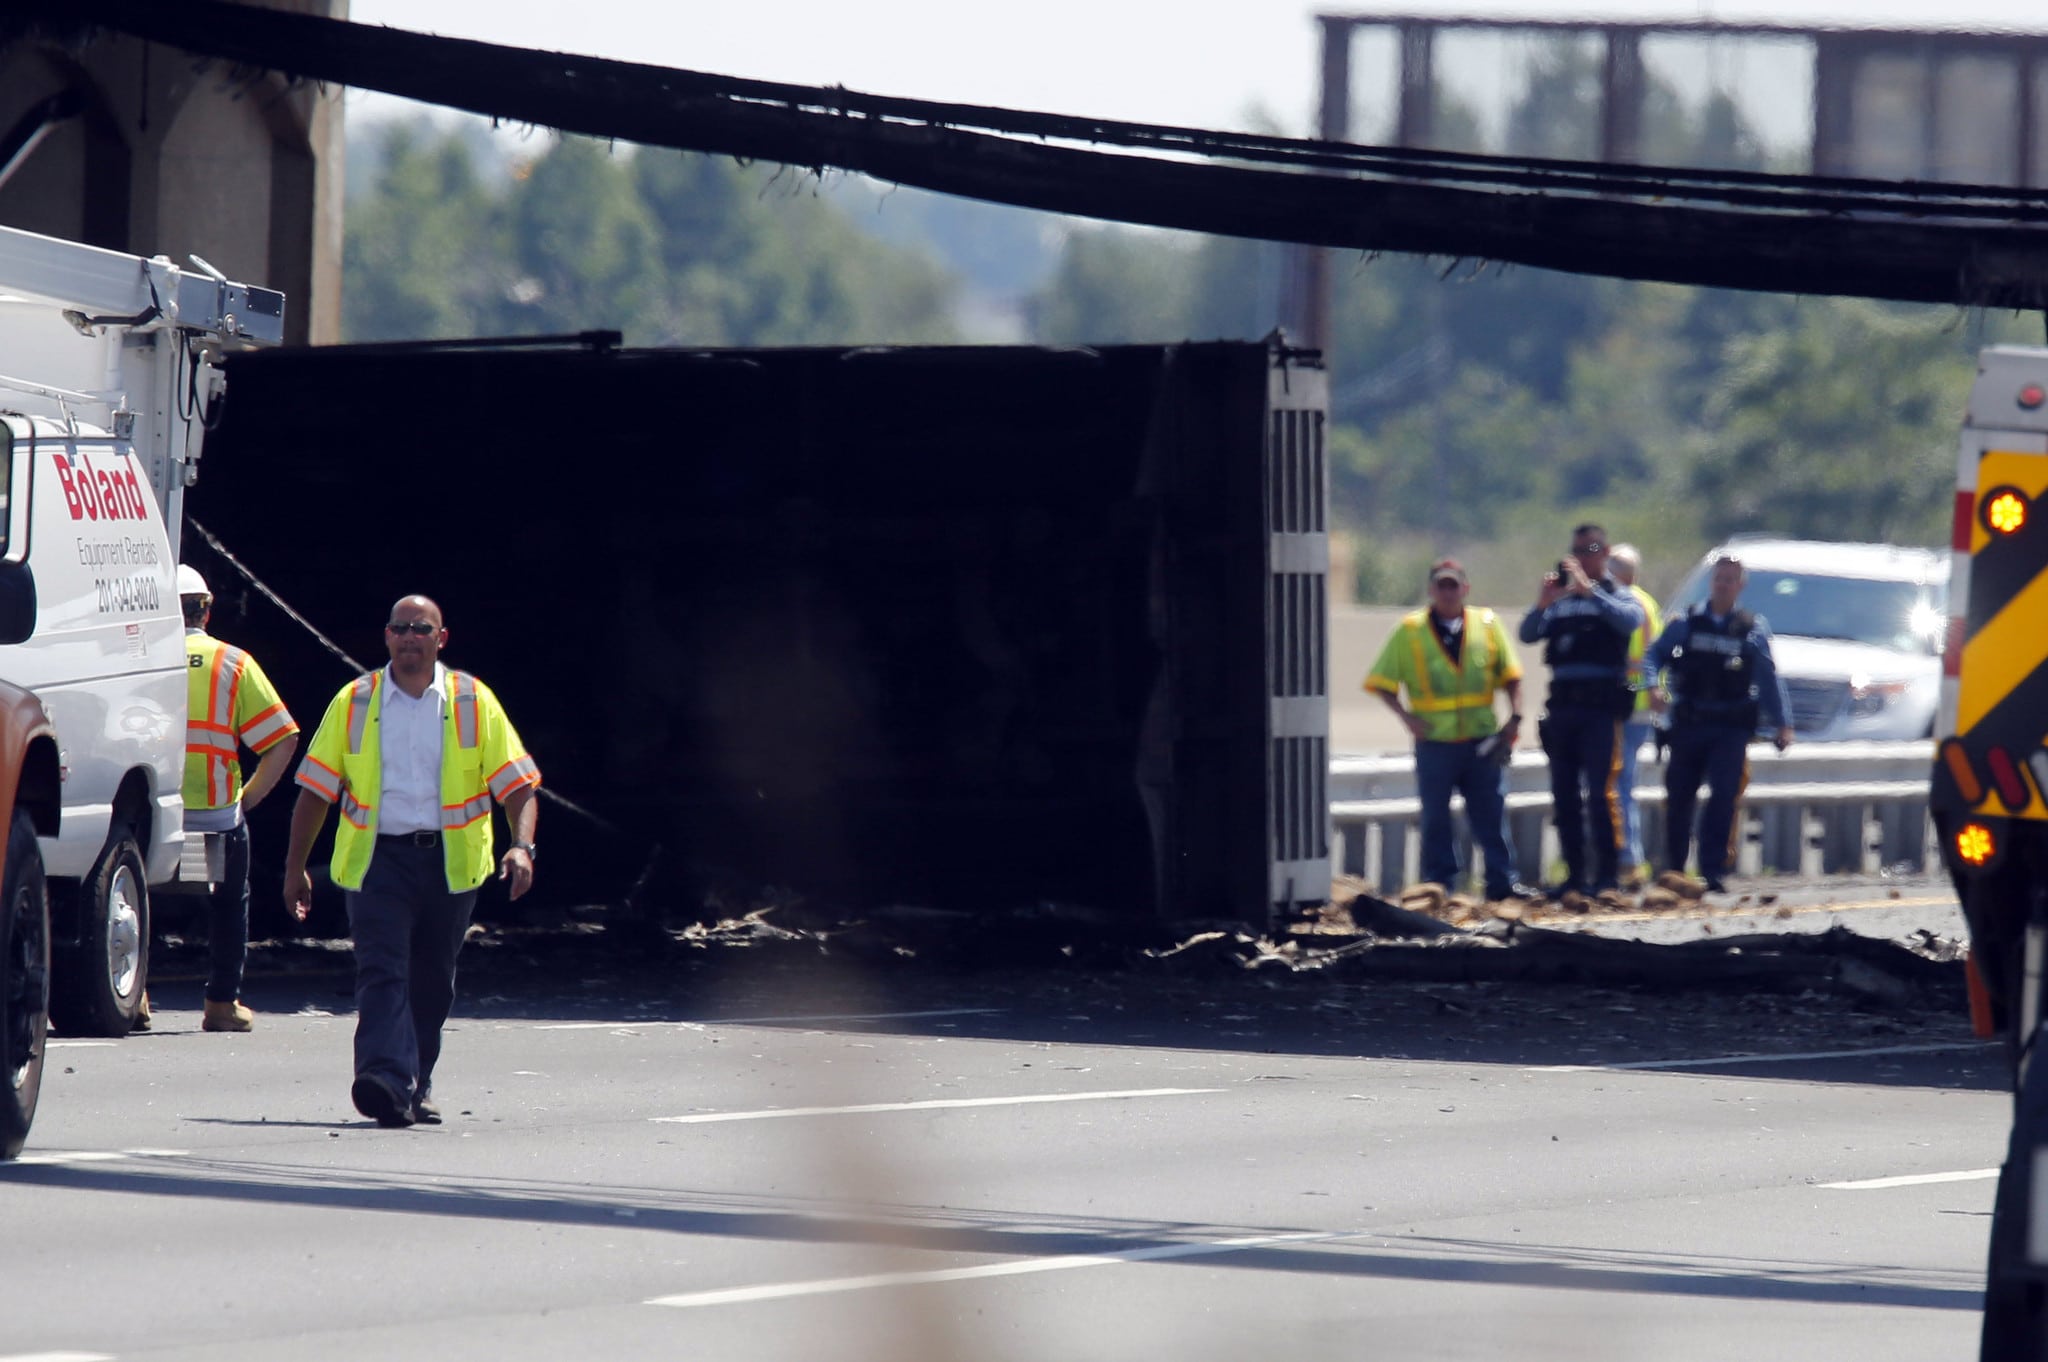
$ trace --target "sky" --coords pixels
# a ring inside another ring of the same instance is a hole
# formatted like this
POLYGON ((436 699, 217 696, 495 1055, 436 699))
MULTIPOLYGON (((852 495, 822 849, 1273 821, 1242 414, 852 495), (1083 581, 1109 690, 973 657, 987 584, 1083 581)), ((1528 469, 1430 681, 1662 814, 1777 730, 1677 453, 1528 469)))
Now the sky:
MULTIPOLYGON (((350 0, 353 20, 519 46, 592 55, 789 83, 845 86, 866 92, 1137 121, 1217 128, 1250 128, 1256 110, 1288 134, 1310 131, 1318 62, 1317 12, 1365 13, 1363 8, 1282 0, 1037 0, 1021 5, 978 0, 754 0, 742 5, 701 0, 350 0)), ((1578 0, 1570 4, 1525 0, 1406 0, 1377 12, 1497 17, 1691 19, 1853 26, 1941 27, 2048 33, 2048 5, 2028 0, 1741 0, 1578 0)), ((356 95, 350 107, 372 117, 394 109, 396 101, 356 95)))

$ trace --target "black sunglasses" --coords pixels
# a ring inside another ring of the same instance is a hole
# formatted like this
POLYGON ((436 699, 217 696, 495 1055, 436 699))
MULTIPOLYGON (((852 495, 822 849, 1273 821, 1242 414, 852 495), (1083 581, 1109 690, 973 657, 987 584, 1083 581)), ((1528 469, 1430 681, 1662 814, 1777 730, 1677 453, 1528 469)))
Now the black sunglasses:
POLYGON ((387 632, 402 635, 410 633, 419 636, 426 636, 437 632, 440 627, 428 621, 394 621, 386 624, 387 632))
POLYGON ((1575 546, 1572 551, 1574 555, 1603 552, 1606 546, 1602 542, 1595 540, 1579 546, 1575 546))

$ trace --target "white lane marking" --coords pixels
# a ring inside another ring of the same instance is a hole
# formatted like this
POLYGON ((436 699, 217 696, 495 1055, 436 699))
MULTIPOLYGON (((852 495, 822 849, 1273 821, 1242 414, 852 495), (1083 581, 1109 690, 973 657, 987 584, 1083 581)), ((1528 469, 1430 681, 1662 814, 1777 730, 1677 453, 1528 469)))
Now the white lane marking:
POLYGON ((532 1029, 546 1030, 634 1029, 664 1027, 702 1028, 723 1025, 757 1025, 822 1022, 907 1019, 967 1015, 998 1014, 1002 1009, 986 1008, 955 1008, 938 1010, 852 1014, 824 1014, 700 1019, 676 1022, 662 1021, 616 1021, 542 1024, 532 1029))
MULTIPOLYGON (((45 1042, 48 1048, 107 1048, 119 1045, 117 1040, 63 1040, 53 1039, 45 1042)), ((6 1358, 0 1356, 0 1362, 9 1362, 6 1358)))
POLYGON ((1002 1262, 972 1267, 905 1272, 692 1292, 651 1298, 644 1304, 674 1308, 692 1308, 840 1293, 871 1289, 1020 1275, 1225 1253, 1277 1244, 1335 1240, 1352 1236, 1347 1232, 1304 1232, 1161 1246, 1101 1254, 1073 1255, 1002 1262))
MULTIPOLYGON (((134 1158, 151 1158, 184 1157, 189 1151, 165 1149, 130 1149, 117 1151, 106 1150, 50 1151, 22 1155, 12 1162, 18 1165, 51 1165, 119 1161, 134 1158)), ((6 1356, 0 1356, 0 1362, 12 1362, 6 1356)))
POLYGON ((1983 1049, 2002 1044, 1996 1040, 1914 1044, 1872 1048, 1792 1053, 1742 1054, 1702 1058, 1641 1061, 1591 1065, 1530 1066, 1525 1072, 1552 1073, 1573 1073, 1625 1070, 1686 1069, 1752 1064, 1932 1053, 1983 1049))
POLYGON ((1884 1189, 1915 1185, 1950 1183, 1994 1179, 1999 1176, 1999 1168, 1984 1169, 1913 1175, 1908 1175, 1818 1184, 1825 1189, 1860 1190, 1884 1189))
POLYGON ((0 1355, 0 1362, 113 1362, 113 1355, 70 1351, 52 1351, 35 1353, 0 1355))
POLYGON ((882 1103, 829 1107, 771 1109, 743 1112, 719 1112, 648 1118, 660 1123, 707 1123, 812 1116, 987 1107, 1013 1105, 1215 1093, 1225 1090, 1217 1088, 1158 1088, 1154 1089, 1030 1095, 966 1099, 941 1099, 895 1103, 882 1103))

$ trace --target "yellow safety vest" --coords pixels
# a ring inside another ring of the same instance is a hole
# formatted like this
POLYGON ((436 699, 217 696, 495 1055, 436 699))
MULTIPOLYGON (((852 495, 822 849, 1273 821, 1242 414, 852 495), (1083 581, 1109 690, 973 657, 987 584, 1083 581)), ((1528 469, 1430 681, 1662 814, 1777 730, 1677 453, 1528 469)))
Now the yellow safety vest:
MULTIPOLYGON (((1658 605, 1648 592, 1637 586, 1631 586, 1630 590, 1643 610, 1644 619, 1631 636, 1628 651, 1628 677, 1630 683, 1637 691, 1634 708, 1635 716, 1644 716, 1650 708, 1650 686, 1645 683, 1642 664, 1648 643, 1661 635, 1662 624, 1658 605)), ((1632 718, 1630 722, 1648 722, 1648 719, 1632 718)))
MULTIPOLYGON (((477 888, 495 869, 490 807, 494 798, 501 804, 520 787, 539 787, 540 773, 494 693, 470 674, 449 668, 445 675, 444 739, 441 766, 441 838, 450 893, 477 888)), ((340 808, 331 871, 334 882, 346 890, 360 889, 374 850, 381 790, 381 745, 377 737, 385 673, 381 668, 343 687, 331 701, 298 772, 297 783, 340 808)))
POLYGON ((1424 720, 1427 741, 1464 741, 1487 737, 1499 727, 1493 704, 1494 692, 1507 682, 1521 678, 1520 665, 1493 610, 1466 607, 1459 659, 1454 663, 1437 638, 1426 608, 1408 614, 1389 638, 1365 682, 1365 688, 1395 694, 1406 685, 1409 710, 1424 720))
POLYGON ((188 716, 183 798, 186 809, 205 810, 229 808, 240 800, 243 782, 238 743, 260 755, 299 729, 254 657, 195 628, 185 634, 188 660, 188 716))

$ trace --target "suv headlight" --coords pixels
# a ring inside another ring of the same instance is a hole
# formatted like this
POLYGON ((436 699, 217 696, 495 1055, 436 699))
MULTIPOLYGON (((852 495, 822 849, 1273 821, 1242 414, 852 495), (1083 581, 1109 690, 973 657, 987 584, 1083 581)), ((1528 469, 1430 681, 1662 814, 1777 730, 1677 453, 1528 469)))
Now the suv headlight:
POLYGON ((1889 705, 1904 697, 1911 687, 1911 683, 1903 680, 1879 681, 1858 680, 1850 686, 1848 712, 1851 717, 1866 717, 1880 713, 1889 705))

